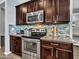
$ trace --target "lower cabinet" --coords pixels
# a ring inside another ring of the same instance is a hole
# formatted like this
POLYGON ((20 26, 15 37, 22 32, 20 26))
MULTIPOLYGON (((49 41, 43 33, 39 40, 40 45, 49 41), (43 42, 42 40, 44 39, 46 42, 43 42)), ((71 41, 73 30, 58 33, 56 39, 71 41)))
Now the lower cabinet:
POLYGON ((20 56, 22 56, 22 50, 21 52, 22 48, 21 44, 22 46, 21 41, 21 37, 14 36, 10 36, 10 50, 11 52, 16 54, 20 56))
POLYGON ((56 57, 52 54, 54 54, 53 48, 48 46, 42 46, 42 57, 40 58, 45 59, 54 59, 56 57))
POLYGON ((41 59, 73 59, 73 44, 71 43, 65 43, 51 42, 45 41, 41 41, 41 52, 42 50, 41 55, 41 59))

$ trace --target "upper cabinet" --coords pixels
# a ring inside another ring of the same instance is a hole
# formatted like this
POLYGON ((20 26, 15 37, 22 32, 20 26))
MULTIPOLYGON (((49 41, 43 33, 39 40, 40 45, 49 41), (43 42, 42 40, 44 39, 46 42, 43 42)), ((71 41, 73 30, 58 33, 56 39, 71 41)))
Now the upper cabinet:
POLYGON ((70 0, 56 0, 56 19, 58 23, 66 23, 70 21, 70 0))
POLYGON ((26 24, 26 15, 27 9, 25 7, 27 6, 16 6, 16 25, 21 25, 26 24))
POLYGON ((40 10, 44 10, 44 20, 46 21, 43 21, 47 24, 50 24, 61 23, 59 24, 64 23, 68 23, 70 20, 70 0, 33 0, 31 1, 30 1, 21 5, 17 6, 16 9, 16 24, 21 24, 19 25, 26 24, 27 24, 27 18, 26 20, 27 13, 34 12, 40 10))
POLYGON ((16 25, 23 25, 27 24, 27 18, 26 20, 27 13, 33 12, 38 10, 38 1, 29 1, 29 2, 16 6, 16 25))
POLYGON ((79 0, 73 0, 73 9, 79 9, 79 0))
POLYGON ((36 1, 34 2, 28 3, 27 6, 27 13, 33 12, 38 10, 38 2, 36 1))
POLYGON ((56 11, 55 0, 46 0, 46 4, 45 15, 45 22, 49 24, 50 23, 54 23, 54 20, 57 20, 55 19, 56 11))

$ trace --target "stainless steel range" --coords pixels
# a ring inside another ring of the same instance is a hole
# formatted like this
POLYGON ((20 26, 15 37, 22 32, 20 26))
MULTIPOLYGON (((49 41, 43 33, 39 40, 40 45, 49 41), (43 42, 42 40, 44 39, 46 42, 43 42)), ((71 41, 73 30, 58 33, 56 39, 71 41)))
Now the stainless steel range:
POLYGON ((40 59, 40 40, 38 39, 25 38, 22 38, 22 55, 23 59, 40 59))
POLYGON ((40 39, 41 37, 46 35, 46 30, 41 30, 43 31, 38 30, 38 32, 36 28, 34 31, 34 28, 31 32, 31 36, 22 36, 22 59, 40 59, 40 39))

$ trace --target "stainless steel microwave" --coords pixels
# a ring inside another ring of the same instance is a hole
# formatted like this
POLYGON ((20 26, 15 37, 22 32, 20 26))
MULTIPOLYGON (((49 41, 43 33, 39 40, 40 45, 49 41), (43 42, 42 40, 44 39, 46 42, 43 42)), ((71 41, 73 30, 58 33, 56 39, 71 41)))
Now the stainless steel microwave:
POLYGON ((27 24, 32 23, 37 23, 44 22, 44 11, 42 10, 38 11, 32 12, 26 14, 26 22, 27 24))

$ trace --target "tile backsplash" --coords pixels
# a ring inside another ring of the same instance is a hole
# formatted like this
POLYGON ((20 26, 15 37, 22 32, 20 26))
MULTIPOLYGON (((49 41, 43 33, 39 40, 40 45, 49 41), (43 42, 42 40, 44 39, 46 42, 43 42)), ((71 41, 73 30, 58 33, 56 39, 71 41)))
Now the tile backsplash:
MULTIPOLYGON (((19 26, 13 26, 17 28, 14 29, 18 30, 16 29, 19 28, 19 30, 24 30, 25 28, 29 28, 27 29, 32 28, 43 28, 47 29, 47 35, 52 35, 53 26, 54 28, 56 26, 58 31, 58 36, 62 36, 63 37, 71 35, 70 34, 70 29, 69 24, 62 24, 58 25, 26 25, 21 26, 23 25, 19 26)), ((10 28, 10 30, 11 30, 11 29, 10 28)))

